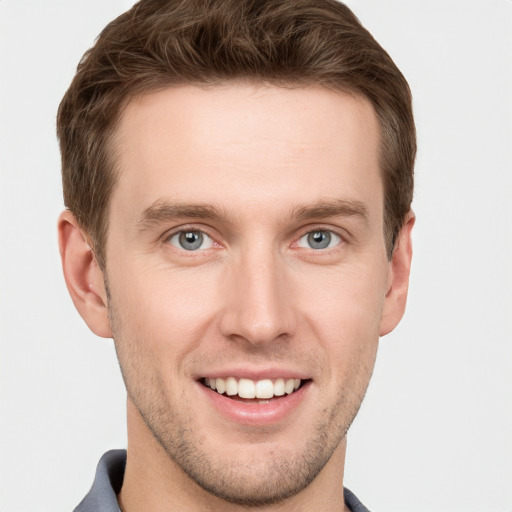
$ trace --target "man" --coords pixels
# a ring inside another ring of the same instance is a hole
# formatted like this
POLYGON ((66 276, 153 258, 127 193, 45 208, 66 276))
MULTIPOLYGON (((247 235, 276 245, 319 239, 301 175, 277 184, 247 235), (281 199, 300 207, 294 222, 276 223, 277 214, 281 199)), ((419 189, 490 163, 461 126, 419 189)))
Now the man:
POLYGON ((64 195, 67 208, 59 218, 59 238, 65 279, 75 305, 93 333, 113 337, 127 391, 128 450, 109 452, 101 459, 93 487, 76 511, 245 510, 367 510, 343 485, 346 433, 359 408, 372 372, 379 338, 392 330, 403 316, 407 293, 414 217, 411 211, 415 136, 409 87, 394 63, 345 6, 333 0, 236 0, 143 0, 105 28, 92 49, 87 52, 58 112, 58 131, 62 152, 64 195))

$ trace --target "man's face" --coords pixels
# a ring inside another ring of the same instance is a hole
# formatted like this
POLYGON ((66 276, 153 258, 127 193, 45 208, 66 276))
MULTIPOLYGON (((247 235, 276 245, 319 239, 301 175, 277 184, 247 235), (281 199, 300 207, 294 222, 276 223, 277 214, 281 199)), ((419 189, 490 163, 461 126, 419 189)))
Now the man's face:
POLYGON ((120 177, 111 198, 106 261, 111 326, 129 397, 129 406, 178 467, 205 489, 230 501, 248 504, 272 502, 294 494, 306 487, 322 469, 342 465, 342 440, 363 399, 374 363, 383 307, 390 284, 390 274, 383 234, 383 192, 378 163, 378 124, 369 101, 319 88, 290 89, 239 84, 203 89, 192 87, 171 88, 130 101, 124 113, 114 141, 120 177))

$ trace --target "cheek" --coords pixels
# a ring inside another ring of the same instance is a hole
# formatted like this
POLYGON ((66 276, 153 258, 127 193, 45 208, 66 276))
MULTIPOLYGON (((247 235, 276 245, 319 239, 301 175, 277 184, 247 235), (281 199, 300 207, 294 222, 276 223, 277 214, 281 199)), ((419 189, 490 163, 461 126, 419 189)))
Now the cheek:
POLYGON ((369 272, 364 268, 355 268, 349 269, 334 269, 321 275, 317 275, 315 279, 304 280, 296 290, 296 295, 299 299, 301 316, 315 332, 317 338, 322 341, 331 357, 347 358, 352 352, 355 356, 367 351, 374 352, 378 339, 378 333, 385 294, 385 276, 378 272, 369 272))
POLYGON ((122 328, 123 334, 134 338, 156 357, 163 351, 171 351, 175 358, 199 346, 205 330, 215 315, 214 301, 215 277, 169 270, 164 271, 141 272, 136 269, 123 271, 123 275, 138 276, 129 283, 122 279, 117 280, 117 286, 112 285, 113 304, 119 316, 119 324, 122 328))

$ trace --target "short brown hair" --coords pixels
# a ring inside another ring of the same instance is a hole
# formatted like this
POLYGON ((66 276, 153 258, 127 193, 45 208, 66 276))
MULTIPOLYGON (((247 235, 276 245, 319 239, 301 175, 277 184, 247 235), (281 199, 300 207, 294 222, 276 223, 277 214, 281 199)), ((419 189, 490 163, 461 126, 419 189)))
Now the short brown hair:
POLYGON ((346 6, 335 0, 181 0, 142 0, 104 28, 93 47, 87 51, 78 66, 76 74, 58 109, 57 128, 61 148, 64 201, 91 239, 99 264, 105 265, 105 244, 108 226, 108 204, 117 176, 111 140, 124 105, 131 97, 178 84, 213 84, 242 79, 282 86, 321 86, 366 96, 373 104, 381 130, 381 167, 385 198, 385 240, 389 258, 412 201, 416 140, 410 89, 404 77, 388 55, 346 6))

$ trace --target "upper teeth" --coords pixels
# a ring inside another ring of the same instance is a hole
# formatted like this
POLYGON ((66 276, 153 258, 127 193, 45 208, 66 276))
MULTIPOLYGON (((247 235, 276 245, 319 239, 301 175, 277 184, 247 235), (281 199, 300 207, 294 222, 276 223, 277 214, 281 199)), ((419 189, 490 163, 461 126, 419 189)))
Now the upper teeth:
POLYGON ((238 395, 240 398, 251 399, 257 398, 262 399, 268 399, 277 396, 282 396, 285 394, 290 394, 299 388, 301 381, 300 379, 287 379, 279 378, 275 380, 266 379, 255 381, 243 378, 237 379, 233 377, 229 377, 225 379, 221 378, 205 378, 205 384, 220 394, 226 394, 230 396, 238 395))

